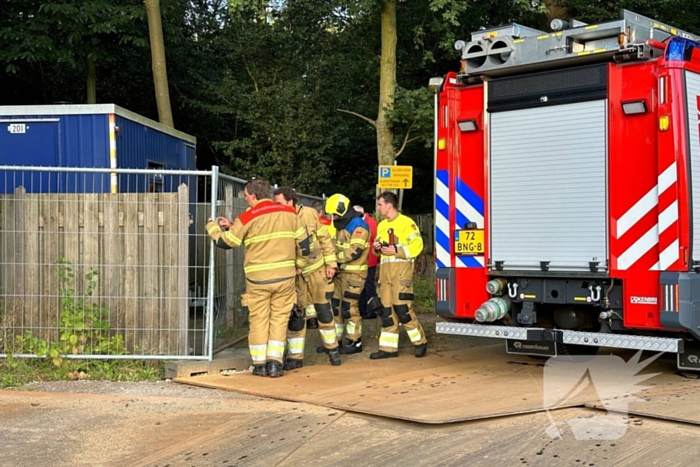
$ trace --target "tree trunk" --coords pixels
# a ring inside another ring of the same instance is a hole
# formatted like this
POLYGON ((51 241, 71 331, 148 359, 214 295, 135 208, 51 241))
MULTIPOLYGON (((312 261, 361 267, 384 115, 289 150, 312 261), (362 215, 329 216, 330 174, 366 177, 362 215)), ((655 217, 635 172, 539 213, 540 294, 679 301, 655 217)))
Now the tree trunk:
POLYGON ((86 67, 87 81, 87 104, 96 104, 96 69, 94 59, 87 57, 85 63, 86 67))
POLYGON ((159 0, 145 0, 145 4, 147 12, 148 20, 151 53, 152 57, 152 68, 158 113, 160 123, 170 127, 174 128, 169 94, 164 42, 163 38, 159 0))
POLYGON ((378 161, 380 165, 392 165, 396 157, 396 153, 393 143, 393 134, 387 119, 386 111, 393 108, 396 80, 396 50, 397 40, 396 17, 396 5, 395 0, 382 0, 381 19, 381 48, 380 71, 380 89, 378 114, 376 122, 378 161))

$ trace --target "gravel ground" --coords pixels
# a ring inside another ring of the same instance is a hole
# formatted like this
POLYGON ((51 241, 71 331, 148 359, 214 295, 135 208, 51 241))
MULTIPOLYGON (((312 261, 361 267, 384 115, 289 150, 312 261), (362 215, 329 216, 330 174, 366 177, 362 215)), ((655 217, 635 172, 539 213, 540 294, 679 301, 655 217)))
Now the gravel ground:
POLYGON ((6 389, 10 391, 63 392, 93 394, 112 394, 136 396, 153 396, 185 398, 226 399, 255 400, 260 398, 235 392, 209 389, 175 383, 169 380, 153 382, 119 382, 83 380, 81 381, 51 381, 33 382, 16 389, 6 389))

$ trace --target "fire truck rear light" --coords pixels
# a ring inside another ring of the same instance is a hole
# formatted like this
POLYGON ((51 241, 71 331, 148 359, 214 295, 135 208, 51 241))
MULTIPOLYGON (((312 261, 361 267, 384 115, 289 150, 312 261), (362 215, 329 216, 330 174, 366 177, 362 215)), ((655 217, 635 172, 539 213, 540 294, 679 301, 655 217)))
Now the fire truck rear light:
POLYGON ((436 301, 449 301, 449 279, 439 278, 436 281, 436 301))
POLYGON ((646 104, 644 100, 640 101, 622 102, 622 108, 625 115, 643 114, 647 112, 646 104))
POLYGON ((680 307, 679 292, 679 288, 678 284, 666 284, 660 286, 660 293, 661 297, 662 311, 678 312, 680 307))
POLYGON ((669 116, 665 115, 659 117, 659 130, 664 132, 669 130, 670 126, 670 120, 669 116))
POLYGON ((467 120, 459 121, 458 124, 459 128, 461 132, 469 132, 476 131, 478 128, 475 120, 471 119, 473 120, 467 120))
POLYGON ((438 141, 438 149, 441 150, 445 150, 446 148, 446 142, 445 138, 440 138, 438 141))

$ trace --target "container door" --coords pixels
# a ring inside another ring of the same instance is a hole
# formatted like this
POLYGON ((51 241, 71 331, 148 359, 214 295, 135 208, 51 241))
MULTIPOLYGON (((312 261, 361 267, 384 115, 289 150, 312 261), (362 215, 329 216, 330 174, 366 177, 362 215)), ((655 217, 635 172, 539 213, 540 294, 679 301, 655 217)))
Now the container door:
MULTIPOLYGON (((59 161, 58 140, 58 119, 47 121, 24 121, 17 119, 2 119, 0 123, 0 165, 56 167, 59 161)), ((1 171, 0 176, 0 193, 9 193, 19 186, 23 186, 28 193, 49 193, 58 191, 57 180, 57 174, 47 169, 40 172, 14 171, 1 171)))

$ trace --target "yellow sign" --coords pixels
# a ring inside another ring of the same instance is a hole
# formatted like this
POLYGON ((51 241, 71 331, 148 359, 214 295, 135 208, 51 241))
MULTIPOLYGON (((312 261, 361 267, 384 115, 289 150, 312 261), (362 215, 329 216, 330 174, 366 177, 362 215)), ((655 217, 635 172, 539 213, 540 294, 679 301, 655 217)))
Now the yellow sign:
POLYGON ((455 242, 454 246, 456 255, 484 255, 484 230, 460 230, 455 232, 455 242))
POLYGON ((412 166, 398 166, 394 165, 392 166, 379 166, 378 175, 378 188, 397 189, 412 189, 412 166))

